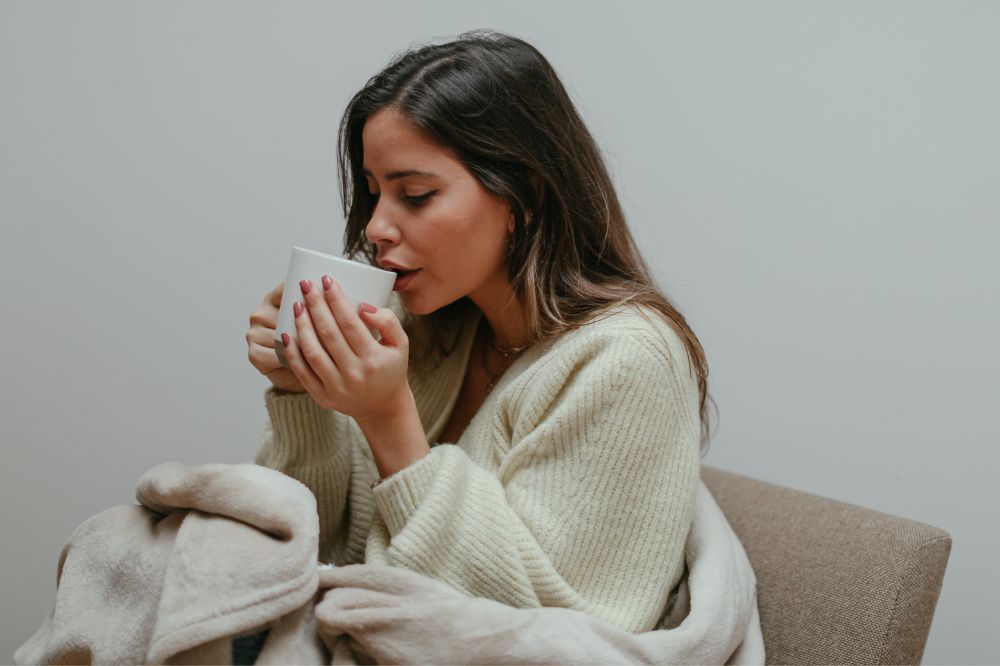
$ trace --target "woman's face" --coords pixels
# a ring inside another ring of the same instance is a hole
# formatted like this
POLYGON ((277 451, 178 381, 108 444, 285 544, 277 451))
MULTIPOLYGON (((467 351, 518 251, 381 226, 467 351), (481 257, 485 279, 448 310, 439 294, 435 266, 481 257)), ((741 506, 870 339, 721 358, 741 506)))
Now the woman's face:
POLYGON ((362 135, 365 173, 369 192, 378 195, 371 218, 365 230, 367 238, 377 245, 378 262, 388 261, 408 269, 420 269, 400 292, 402 303, 413 314, 427 314, 467 295, 483 310, 502 307, 510 291, 503 258, 513 217, 507 203, 484 188, 450 149, 435 142, 395 108, 386 108, 372 115, 365 124, 362 135))

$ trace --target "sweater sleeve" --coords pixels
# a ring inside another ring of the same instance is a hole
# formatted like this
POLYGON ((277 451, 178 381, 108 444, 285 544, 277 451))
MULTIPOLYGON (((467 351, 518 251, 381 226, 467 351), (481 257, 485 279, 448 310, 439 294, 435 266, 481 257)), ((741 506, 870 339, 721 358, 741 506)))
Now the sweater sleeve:
POLYGON ((440 579, 471 595, 489 598, 517 607, 558 606, 589 612, 633 633, 653 629, 662 616, 670 591, 682 573, 685 543, 692 519, 700 467, 697 393, 686 360, 647 332, 631 330, 593 336, 568 354, 547 360, 551 366, 517 396, 507 396, 497 428, 507 431, 509 442, 496 442, 499 470, 496 474, 475 463, 459 447, 445 444, 374 488, 376 509, 367 562, 401 566, 440 579), (371 561, 380 552, 387 561, 371 561))
MULTIPOLYGON (((316 497, 320 531, 319 560, 340 565, 363 562, 366 541, 374 509, 370 484, 378 475, 366 438, 354 419, 347 415, 320 407, 308 394, 287 393, 270 386, 264 394, 268 416, 254 463, 280 471, 306 485, 316 497)), ((406 320, 407 312, 398 294, 393 291, 387 305, 402 323, 406 320)))
POLYGON ((275 469, 301 482, 311 490, 316 498, 320 532, 318 559, 340 565, 363 562, 365 544, 374 508, 368 485, 378 474, 367 448, 361 451, 358 442, 366 442, 355 421, 347 415, 320 407, 308 394, 281 393, 272 387, 265 392, 265 402, 268 414, 255 460, 256 464, 275 469))

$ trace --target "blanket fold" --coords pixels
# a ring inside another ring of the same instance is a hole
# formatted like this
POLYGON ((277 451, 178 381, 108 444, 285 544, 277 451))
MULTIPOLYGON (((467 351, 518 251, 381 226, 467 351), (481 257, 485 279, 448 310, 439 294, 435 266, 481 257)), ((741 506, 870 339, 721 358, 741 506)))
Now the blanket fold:
POLYGON ((269 629, 256 664, 455 663, 764 663, 764 650, 756 599, 756 579, 742 546, 704 483, 699 486, 694 521, 685 546, 686 573, 672 594, 674 602, 660 630, 633 635, 589 614, 563 608, 517 609, 491 600, 468 597, 445 584, 406 569, 362 564, 336 568, 317 563, 318 523, 315 498, 303 484, 273 469, 251 464, 207 464, 198 466, 164 463, 145 472, 136 486, 137 505, 114 506, 89 519, 74 531, 59 556, 55 603, 38 630, 13 656, 16 664, 85 663, 140 663, 157 664, 232 663, 231 640, 269 629))

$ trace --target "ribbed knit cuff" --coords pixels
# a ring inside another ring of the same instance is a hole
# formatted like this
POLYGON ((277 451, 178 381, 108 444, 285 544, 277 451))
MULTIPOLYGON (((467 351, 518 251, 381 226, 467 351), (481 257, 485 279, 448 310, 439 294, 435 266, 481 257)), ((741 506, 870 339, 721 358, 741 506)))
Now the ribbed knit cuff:
POLYGON ((432 486, 446 455, 449 445, 439 445, 432 448, 429 454, 387 478, 373 488, 375 504, 393 538, 401 532, 413 514, 424 500, 432 486))
POLYGON ((274 436, 272 446, 274 454, 297 465, 325 460, 330 456, 329 441, 334 426, 330 411, 319 406, 308 393, 280 393, 273 387, 265 391, 265 402, 274 436))

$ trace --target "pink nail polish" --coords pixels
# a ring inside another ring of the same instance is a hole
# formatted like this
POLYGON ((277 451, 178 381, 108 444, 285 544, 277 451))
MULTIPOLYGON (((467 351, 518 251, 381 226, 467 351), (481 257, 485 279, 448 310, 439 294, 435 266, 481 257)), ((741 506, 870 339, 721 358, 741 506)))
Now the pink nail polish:
POLYGON ((301 291, 303 295, 307 295, 311 291, 312 285, 311 281, 307 279, 303 279, 299 283, 301 291))
POLYGON ((328 275, 324 275, 322 279, 323 286, 325 291, 329 291, 332 286, 332 279, 328 275))
POLYGON ((290 335, 287 333, 283 333, 282 332, 281 337, 283 343, 286 348, 290 346, 291 338, 290 340, 290 335))
POLYGON ((363 301, 360 306, 361 310, 365 312, 372 313, 376 312, 377 308, 374 306, 363 301))
POLYGON ((293 305, 293 310, 295 317, 296 317, 300 316, 303 310, 303 308, 300 302, 295 302, 293 305))

